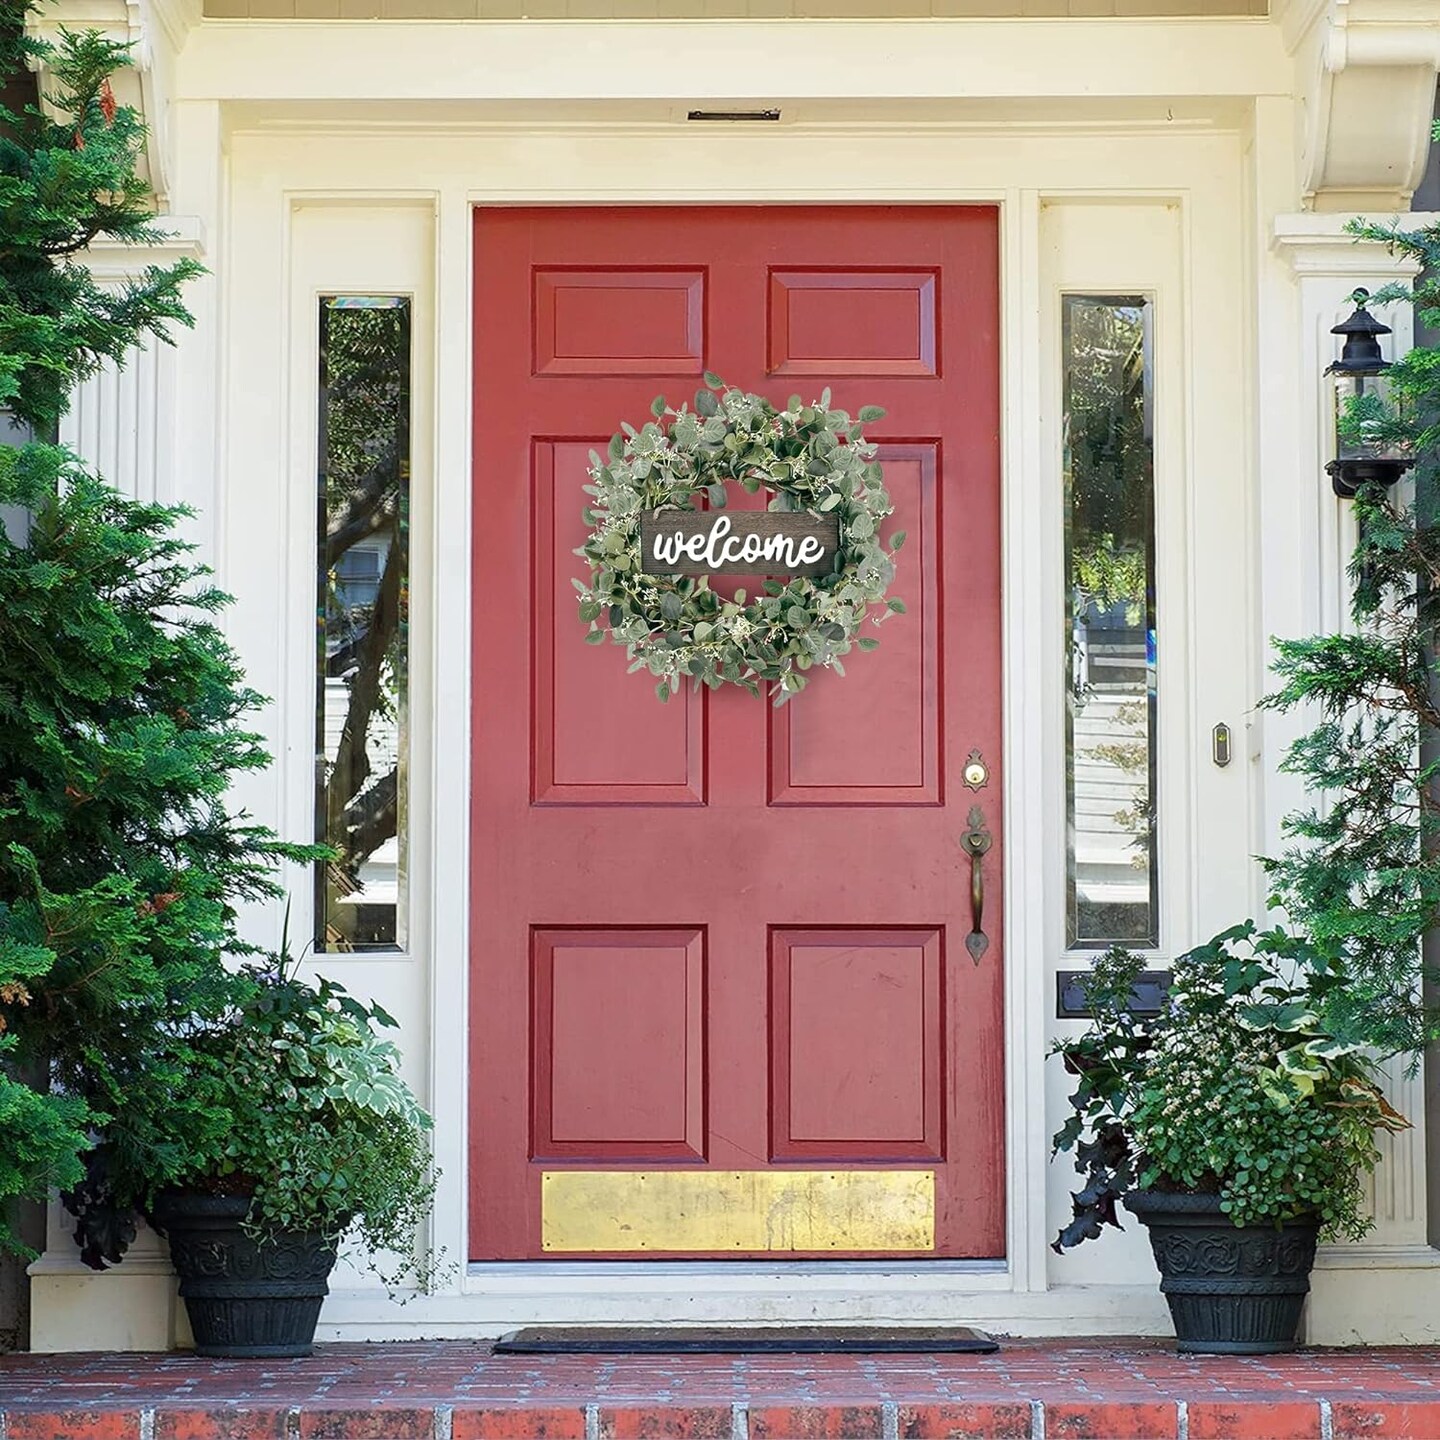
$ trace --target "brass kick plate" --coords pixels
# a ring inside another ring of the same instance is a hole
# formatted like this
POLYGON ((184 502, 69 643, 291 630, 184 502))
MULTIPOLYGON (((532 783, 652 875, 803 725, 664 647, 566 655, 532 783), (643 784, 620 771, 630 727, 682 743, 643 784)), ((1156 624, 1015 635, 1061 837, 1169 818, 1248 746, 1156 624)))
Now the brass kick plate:
POLYGON ((918 1251, 934 1250, 934 1172, 926 1170, 874 1171, 638 1171, 608 1172, 561 1170, 542 1174, 542 1248, 548 1252, 635 1252, 918 1251))

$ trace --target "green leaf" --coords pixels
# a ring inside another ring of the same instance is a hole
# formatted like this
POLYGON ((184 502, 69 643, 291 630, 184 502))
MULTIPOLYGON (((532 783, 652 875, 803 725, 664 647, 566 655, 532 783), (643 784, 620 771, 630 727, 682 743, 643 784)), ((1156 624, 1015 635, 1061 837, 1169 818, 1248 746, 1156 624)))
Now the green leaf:
POLYGON ((907 538, 907 532, 903 530, 894 532, 890 539, 890 545, 892 550, 897 551, 903 547, 907 538))
POLYGON ((596 629, 587 633, 584 638, 586 643, 594 645, 603 643, 605 639, 605 631, 596 629))
POLYGON ((864 651, 872 651, 878 648, 881 642, 877 638, 871 637, 861 637, 856 642, 859 648, 864 651))
POLYGON ((713 391, 722 391, 725 387, 725 382, 717 375, 713 372, 706 370, 703 375, 704 384, 713 391))
POLYGON ((695 411, 703 417, 712 418, 718 416, 719 406, 715 394, 707 389, 696 392, 695 401, 695 411))
POLYGON ((902 614, 906 613, 906 606, 904 602, 897 597, 890 597, 886 602, 887 607, 891 612, 902 614))
POLYGON ((877 421, 884 418, 887 412, 883 407, 872 405, 866 405, 861 407, 857 413, 857 418, 862 424, 877 421))
POLYGON ((666 408, 666 402, 663 394, 655 397, 651 404, 650 410, 652 415, 658 419, 664 415, 666 408))

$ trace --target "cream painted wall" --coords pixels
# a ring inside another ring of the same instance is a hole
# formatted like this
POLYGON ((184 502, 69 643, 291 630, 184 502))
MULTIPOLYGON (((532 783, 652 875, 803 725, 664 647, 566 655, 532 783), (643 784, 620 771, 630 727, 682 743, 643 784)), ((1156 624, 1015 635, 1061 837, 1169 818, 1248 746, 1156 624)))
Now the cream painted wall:
MULTIPOLYGON (((465 1254, 469 615, 470 233, 475 204, 752 201, 998 203, 1002 214, 1007 915, 1007 1258, 998 1264, 518 1264, 459 1269, 443 1292, 398 1307, 354 1271, 339 1272, 320 1327, 323 1338, 488 1334, 530 1320, 956 1319, 1021 1333, 1163 1332, 1168 1323, 1142 1237, 1134 1232, 1061 1259, 1046 1246, 1067 1211, 1068 1171, 1047 1165, 1048 1136, 1064 1115, 1063 1078, 1043 1057, 1054 1034, 1054 972, 1078 962, 1065 954, 1058 303, 1063 289, 1146 290, 1157 303, 1164 957, 1251 911, 1261 887, 1251 856, 1271 841, 1290 796, 1275 768, 1284 734, 1254 722, 1269 633, 1301 633, 1334 614, 1345 516, 1323 485, 1316 399, 1343 277, 1384 274, 1386 258, 1338 243, 1328 218, 1285 219, 1300 206, 1295 68, 1275 25, 1149 23, 826 24, 811 47, 787 51, 791 30, 709 25, 703 62, 688 70, 690 39, 658 23, 537 34, 523 26, 201 23, 180 53, 169 111, 172 209, 190 218, 212 271, 154 422, 112 390, 83 399, 77 428, 154 424, 181 457, 170 489, 202 511, 201 536, 236 604, 227 622, 256 687, 276 698, 262 719, 278 763, 235 797, 292 836, 309 833, 313 741, 314 295, 324 288, 399 290, 416 296, 412 907, 414 942, 407 956, 325 958, 323 969, 402 1016, 408 1075, 435 1112, 442 1179, 432 1232, 454 1258, 465 1254), (748 95, 776 87, 787 122, 764 132, 686 127, 677 74, 707 100, 740 72, 748 95), (1227 770, 1209 762, 1208 733, 1218 719, 1249 739, 1227 770)), ((1314 1338, 1435 1338, 1440 1291, 1424 1236, 1423 1149, 1418 1133, 1401 1142, 1382 1182, 1375 1244, 1326 1259, 1309 1321, 1314 1338)), ((36 1272, 37 1325, 51 1347, 166 1342, 175 1322, 156 1311, 154 1264, 84 1283, 59 1231, 36 1272)), ((296 874, 293 932, 307 933, 308 884, 296 874)), ((254 935, 274 941, 277 914, 250 915, 254 935)))

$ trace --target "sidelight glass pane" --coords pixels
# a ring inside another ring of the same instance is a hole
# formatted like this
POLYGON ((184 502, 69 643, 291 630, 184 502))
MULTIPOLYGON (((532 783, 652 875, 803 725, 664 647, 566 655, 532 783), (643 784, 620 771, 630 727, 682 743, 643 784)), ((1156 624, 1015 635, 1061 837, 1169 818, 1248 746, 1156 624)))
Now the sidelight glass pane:
POLYGON ((1067 295, 1063 299, 1063 453, 1066 530, 1068 941, 1075 947, 1158 944, 1156 837, 1156 652, 1153 428, 1152 305, 1143 297, 1067 295))
POLYGON ((316 867, 316 944, 319 951, 397 950, 406 947, 407 878, 408 616, 411 307, 408 298, 392 296, 330 296, 320 300, 318 535, 317 835, 337 851, 337 858, 316 867))

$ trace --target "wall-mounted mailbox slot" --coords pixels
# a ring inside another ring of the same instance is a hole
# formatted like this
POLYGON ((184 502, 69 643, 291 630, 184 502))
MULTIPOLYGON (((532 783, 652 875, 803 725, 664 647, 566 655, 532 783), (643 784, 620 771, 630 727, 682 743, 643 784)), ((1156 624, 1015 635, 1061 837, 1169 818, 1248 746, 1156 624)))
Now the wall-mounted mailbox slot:
MULTIPOLYGON (((1092 1012, 1086 1000, 1085 982, 1091 972, 1087 970, 1063 970, 1057 973, 1057 1019, 1082 1019, 1091 1017, 1092 1012)), ((1134 1015, 1142 1017, 1159 1015, 1163 1009, 1168 995, 1171 975, 1168 970, 1143 971, 1133 988, 1130 1011, 1134 1015)))

